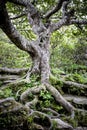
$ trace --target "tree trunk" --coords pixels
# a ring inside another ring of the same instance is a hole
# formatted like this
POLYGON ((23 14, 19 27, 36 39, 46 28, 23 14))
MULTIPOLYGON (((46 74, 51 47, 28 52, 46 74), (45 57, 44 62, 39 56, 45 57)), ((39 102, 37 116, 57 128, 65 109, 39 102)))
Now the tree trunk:
POLYGON ((42 83, 46 83, 49 82, 50 71, 49 58, 50 58, 49 49, 48 50, 49 46, 49 45, 46 44, 44 48, 43 50, 42 48, 42 52, 41 65, 41 81, 42 83))
POLYGON ((38 44, 40 48, 39 52, 37 47, 37 54, 36 52, 32 54, 30 53, 29 53, 31 57, 32 61, 32 66, 30 70, 28 71, 27 76, 27 80, 28 80, 31 74, 39 74, 41 78, 41 83, 43 84, 48 83, 50 74, 50 68, 49 61, 50 57, 49 48, 49 38, 47 37, 44 38, 44 33, 45 33, 44 31, 42 37, 41 35, 38 41, 40 42, 38 44))

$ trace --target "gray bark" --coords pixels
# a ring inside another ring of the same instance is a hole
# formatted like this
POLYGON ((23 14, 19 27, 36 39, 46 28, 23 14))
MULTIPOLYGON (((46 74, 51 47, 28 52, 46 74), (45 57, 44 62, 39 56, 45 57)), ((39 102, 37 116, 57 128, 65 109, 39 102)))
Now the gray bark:
POLYGON ((1 68, 0 69, 0 74, 7 74, 5 73, 10 74, 20 74, 24 72, 27 72, 28 68, 20 68, 22 69, 14 68, 15 69, 11 68, 3 67, 1 68))
POLYGON ((74 109, 72 105, 65 100, 62 96, 55 88, 50 85, 49 84, 50 67, 49 62, 50 57, 49 50, 50 40, 50 36, 52 33, 52 32, 57 30, 63 26, 77 23, 78 24, 87 24, 87 22, 85 21, 73 20, 73 14, 69 13, 73 10, 68 11, 67 8, 67 4, 68 6, 69 2, 66 3, 66 0, 59 0, 56 6, 51 10, 46 13, 44 17, 42 17, 40 13, 29 0, 7 0, 5 1, 1 0, 0 3, 0 19, 1 17, 0 23, 0 27, 14 44, 20 49, 29 53, 31 57, 33 62, 33 67, 32 65, 31 71, 28 72, 27 78, 29 78, 30 74, 37 72, 35 73, 38 73, 39 71, 41 78, 41 83, 47 86, 45 87, 52 93, 56 100, 57 101, 65 107, 72 115, 73 117, 73 113, 74 109), (8 1, 17 5, 19 5, 24 6, 27 10, 27 15, 29 23, 32 28, 32 31, 37 35, 37 39, 34 41, 30 41, 28 40, 18 32, 11 22, 11 21, 8 14, 5 3, 8 1), (63 7, 62 18, 57 22, 56 23, 48 22, 47 21, 53 14, 60 10, 61 7, 63 7), (44 24, 43 20, 46 20, 45 24, 44 24), (46 25, 47 23, 48 25, 47 27, 46 25))
POLYGON ((87 97, 76 96, 70 95, 64 95, 64 98, 68 101, 72 102, 79 105, 79 104, 82 105, 87 105, 87 97))

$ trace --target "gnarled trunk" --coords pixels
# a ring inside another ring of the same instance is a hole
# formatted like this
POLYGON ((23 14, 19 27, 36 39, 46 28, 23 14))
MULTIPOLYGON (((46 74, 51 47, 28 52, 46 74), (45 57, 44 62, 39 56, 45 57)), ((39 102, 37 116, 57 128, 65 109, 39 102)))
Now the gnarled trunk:
POLYGON ((41 78, 41 83, 46 84, 44 83, 48 83, 50 74, 50 68, 49 61, 50 57, 49 48, 49 39, 47 39, 42 43, 41 44, 39 43, 40 50, 39 52, 37 48, 37 51, 38 53, 35 52, 34 54, 30 54, 32 61, 32 66, 30 70, 28 71, 27 76, 27 80, 29 78, 31 74, 39 74, 41 78))

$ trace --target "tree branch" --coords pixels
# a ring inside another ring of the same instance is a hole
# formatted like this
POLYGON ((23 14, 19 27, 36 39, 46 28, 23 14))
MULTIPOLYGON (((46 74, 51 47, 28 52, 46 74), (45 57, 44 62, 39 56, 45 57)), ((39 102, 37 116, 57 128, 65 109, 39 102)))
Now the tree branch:
POLYGON ((87 25, 87 19, 83 20, 74 20, 74 19, 70 21, 70 24, 77 24, 81 25, 82 24, 87 25))
POLYGON ((62 7, 62 17, 66 16, 67 12, 67 7, 69 3, 68 1, 64 1, 62 7))
POLYGON ((58 0, 58 2, 56 6, 54 7, 53 8, 53 9, 47 12, 44 16, 44 18, 48 19, 48 18, 61 9, 62 5, 64 1, 69 1, 67 0, 58 0))
POLYGON ((24 6, 26 6, 24 7, 29 6, 30 2, 29 0, 8 0, 6 1, 19 5, 24 6))
POLYGON ((29 53, 35 54, 35 52, 38 53, 39 49, 40 49, 38 45, 37 44, 37 41, 28 41, 27 39, 18 32, 11 22, 9 17, 5 6, 4 5, 4 9, 3 7, 2 10, 0 12, 1 21, 0 22, 0 27, 3 31, 15 45, 22 50, 27 51, 29 53), (36 44, 34 44, 35 42, 36 42, 36 44))
POLYGON ((68 17, 66 16, 58 22, 53 24, 51 24, 50 28, 49 28, 51 33, 61 28, 62 26, 67 25, 68 25, 68 17))
POLYGON ((37 14, 37 10, 36 9, 29 0, 6 0, 17 5, 21 5, 22 6, 27 7, 28 10, 32 15, 37 14))
POLYGON ((64 18, 62 19, 58 22, 53 24, 51 24, 50 29, 51 32, 55 31, 59 29, 63 26, 66 25, 70 25, 74 24, 83 25, 81 24, 86 25, 87 25, 87 20, 86 19, 84 20, 80 20, 72 19, 73 15, 72 13, 71 15, 71 12, 72 10, 68 12, 66 16, 62 17, 64 18))
POLYGON ((21 5, 27 8, 28 19, 31 26, 32 26, 32 30, 33 30, 35 34, 39 35, 45 28, 41 21, 40 16, 40 14, 34 6, 29 0, 7 0, 10 2, 16 4, 21 5))
POLYGON ((23 17, 25 14, 26 16, 26 13, 22 13, 22 14, 11 17, 9 18, 12 20, 13 20, 23 17))

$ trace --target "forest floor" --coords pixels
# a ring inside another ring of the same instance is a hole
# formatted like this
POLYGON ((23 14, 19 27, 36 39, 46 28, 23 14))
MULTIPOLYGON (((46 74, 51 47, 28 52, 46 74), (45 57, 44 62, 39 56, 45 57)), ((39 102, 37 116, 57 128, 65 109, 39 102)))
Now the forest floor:
MULTIPOLYGON (((25 82, 24 78, 26 74, 27 69, 26 68, 20 69, 16 69, 0 68, 0 129, 3 130, 54 130, 87 130, 87 74, 86 70, 80 68, 80 71, 86 72, 84 73, 74 73, 66 73, 63 71, 59 71, 56 74, 57 79, 51 76, 50 81, 53 86, 63 95, 64 99, 71 103, 75 108, 75 116, 71 118, 70 113, 69 113, 55 100, 52 94, 48 91, 40 84, 39 77, 35 75, 32 76, 29 83, 25 82), (27 96, 24 95, 27 90, 27 96)), ((55 73, 54 68, 52 71, 53 75, 55 73)))

